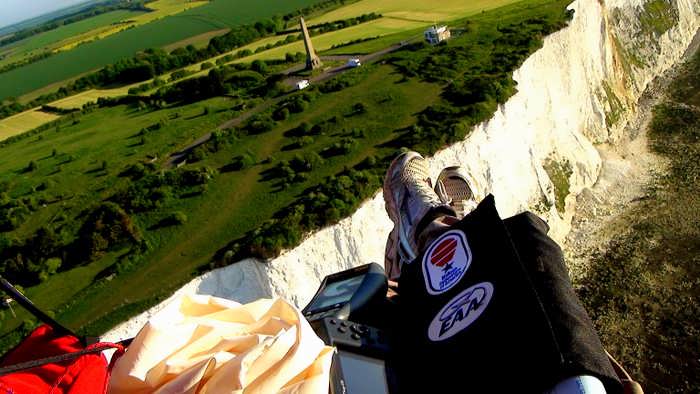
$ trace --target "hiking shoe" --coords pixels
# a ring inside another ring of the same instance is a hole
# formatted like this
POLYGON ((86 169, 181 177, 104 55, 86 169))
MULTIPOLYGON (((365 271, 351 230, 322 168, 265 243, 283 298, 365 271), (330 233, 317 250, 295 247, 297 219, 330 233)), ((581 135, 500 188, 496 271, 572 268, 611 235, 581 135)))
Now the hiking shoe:
POLYGON ((387 172, 383 185, 383 193, 386 211, 395 226, 388 237, 385 253, 385 268, 390 279, 398 278, 403 263, 409 263, 415 259, 418 253, 416 241, 416 229, 418 225, 428 212, 433 208, 445 205, 440 200, 433 189, 426 160, 418 153, 410 151, 401 154, 393 160, 387 172))
POLYGON ((460 220, 477 207, 477 203, 475 193, 475 184, 473 180, 461 166, 451 166, 443 169, 436 180, 435 191, 442 203, 447 204, 454 210, 460 220))

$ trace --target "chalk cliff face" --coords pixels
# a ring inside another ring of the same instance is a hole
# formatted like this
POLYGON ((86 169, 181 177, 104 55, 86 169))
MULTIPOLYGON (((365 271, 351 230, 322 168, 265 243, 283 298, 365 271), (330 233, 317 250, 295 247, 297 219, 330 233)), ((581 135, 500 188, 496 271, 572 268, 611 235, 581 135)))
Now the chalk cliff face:
MULTIPOLYGON (((594 145, 600 143, 615 143, 620 138, 628 119, 634 114, 637 101, 649 82, 679 60, 700 27, 700 3, 696 0, 576 0, 569 6, 576 11, 568 27, 547 37, 542 48, 532 55, 514 74, 519 92, 499 109, 489 121, 477 126, 466 139, 439 152, 428 161, 435 177, 442 167, 459 164, 469 170, 478 182, 482 195, 494 193, 500 215, 506 217, 524 210, 535 211, 547 220, 551 227, 550 235, 560 242, 568 232, 575 207, 575 196, 583 189, 595 183, 601 167, 601 159, 594 145)), ((312 297, 321 279, 328 274, 369 262, 383 263, 384 243, 392 225, 385 212, 380 192, 360 207, 353 216, 313 234, 297 247, 268 262, 247 259, 198 277, 177 292, 209 294, 246 302, 262 297, 281 296, 302 308, 312 297)), ((107 334, 107 340, 133 336, 149 317, 169 302, 165 302, 117 327, 107 334)))

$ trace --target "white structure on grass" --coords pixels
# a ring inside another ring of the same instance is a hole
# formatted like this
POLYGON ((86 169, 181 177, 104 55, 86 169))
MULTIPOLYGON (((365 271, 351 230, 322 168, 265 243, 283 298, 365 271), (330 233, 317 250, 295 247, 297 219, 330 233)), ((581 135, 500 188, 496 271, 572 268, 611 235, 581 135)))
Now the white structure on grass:
POLYGON ((307 88, 309 85, 309 80, 304 79, 297 82, 296 85, 297 90, 301 90, 307 88))
POLYGON ((446 25, 439 26, 433 25, 424 32, 424 36, 427 42, 433 45, 437 44, 441 42, 450 38, 451 36, 450 30, 448 29, 446 25))

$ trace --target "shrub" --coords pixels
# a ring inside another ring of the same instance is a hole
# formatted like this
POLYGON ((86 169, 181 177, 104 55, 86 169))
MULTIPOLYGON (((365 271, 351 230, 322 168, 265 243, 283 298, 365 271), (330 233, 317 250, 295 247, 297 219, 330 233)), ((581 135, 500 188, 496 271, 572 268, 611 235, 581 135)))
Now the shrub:
POLYGON ((141 163, 136 163, 130 165, 123 171, 118 175, 122 176, 126 176, 136 180, 141 178, 145 175, 147 171, 145 166, 141 163))
POLYGON ((274 120, 281 121, 285 120, 290 116, 290 112, 288 108, 284 107, 275 111, 272 116, 274 120))
POLYGON ((161 223, 164 225, 181 225, 187 222, 188 218, 187 219, 187 215, 180 211, 177 211, 172 213, 162 220, 161 223))
POLYGON ((236 156, 233 160, 230 167, 234 170, 240 170, 248 168, 256 164, 256 160, 254 156, 250 153, 245 153, 244 155, 236 156))

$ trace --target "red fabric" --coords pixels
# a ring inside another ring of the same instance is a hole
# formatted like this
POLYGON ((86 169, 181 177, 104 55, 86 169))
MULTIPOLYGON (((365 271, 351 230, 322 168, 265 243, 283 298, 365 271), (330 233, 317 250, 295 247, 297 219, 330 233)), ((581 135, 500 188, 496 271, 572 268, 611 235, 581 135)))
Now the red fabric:
MULTIPOLYGON (((92 353, 58 363, 45 364, 34 368, 6 375, 0 377, 0 394, 10 393, 17 394, 52 393, 59 394, 105 393, 109 375, 107 362, 102 353, 92 353)), ((6 356, 1 362, 0 366, 5 366, 73 352, 85 349, 77 338, 70 335, 56 337, 51 327, 47 325, 42 325, 6 356)))

